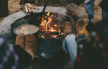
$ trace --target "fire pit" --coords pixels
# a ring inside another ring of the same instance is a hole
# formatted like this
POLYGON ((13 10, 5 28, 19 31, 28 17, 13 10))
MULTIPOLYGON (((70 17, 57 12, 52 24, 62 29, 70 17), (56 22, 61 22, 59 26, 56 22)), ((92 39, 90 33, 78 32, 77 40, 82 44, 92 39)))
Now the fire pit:
MULTIPOLYGON (((30 33, 31 34, 35 35, 37 39, 38 43, 37 41, 38 44, 36 53, 38 54, 36 55, 38 55, 45 58, 57 58, 62 56, 63 54, 64 56, 64 53, 62 49, 62 41, 64 40, 65 36, 62 34, 66 34, 63 31, 64 24, 67 22, 69 22, 72 26, 72 21, 70 17, 62 15, 62 14, 55 13, 49 12, 45 12, 42 18, 42 20, 39 24, 39 20, 41 13, 33 13, 30 15, 28 15, 17 20, 11 25, 11 31, 13 36, 16 37, 16 35, 21 34, 19 33, 24 33, 25 35, 30 33)), ((74 23, 72 27, 73 29, 74 31, 74 23)))
MULTIPOLYGON (((38 43, 37 54, 35 56, 36 61, 33 62, 37 62, 36 63, 35 67, 36 65, 37 67, 38 68, 42 69, 45 68, 45 67, 44 66, 48 66, 49 67, 49 66, 52 68, 46 68, 46 69, 56 68, 59 69, 64 69, 64 68, 68 69, 72 69, 72 64, 69 56, 70 55, 64 56, 69 58, 67 58, 62 57, 62 55, 61 56, 62 52, 64 54, 62 50, 61 46, 63 39, 60 38, 61 39, 44 39, 41 37, 40 39, 38 36, 40 33, 35 34, 33 35, 37 35, 38 38, 37 41, 38 39, 38 43), (45 59, 47 61, 43 61, 39 56, 46 58, 52 58, 56 58, 61 57, 60 59, 60 60, 64 62, 61 62, 59 65, 57 61, 59 60, 55 59, 54 59, 55 63, 53 64, 52 65, 53 61, 50 61, 48 65, 46 62, 48 62, 49 59, 47 60, 45 59), (54 51, 56 52, 53 53, 50 51, 54 51), (37 65, 38 61, 40 63, 37 65), (54 65, 56 64, 59 66, 54 65), (59 68, 57 67, 62 66, 59 68), (57 54, 55 55, 54 53, 55 53, 57 54), (61 60, 62 58, 64 59, 62 60, 61 60), (43 63, 43 66, 41 64, 43 63), (63 65, 60 64, 64 63, 63 64, 63 65), (40 68, 42 67, 43 67, 44 68, 40 68), (56 49, 56 51, 54 50, 56 49)), ((72 23, 72 29, 74 30, 75 23, 73 19, 67 16, 68 13, 68 15, 73 15, 73 18, 76 19, 77 19, 76 22, 77 25, 77 21, 80 17, 81 18, 84 20, 84 23, 88 22, 88 18, 84 18, 85 15, 88 15, 84 12, 80 10, 82 9, 80 9, 73 4, 71 4, 67 6, 66 9, 59 7, 53 7, 47 6, 46 10, 44 11, 47 12, 46 14, 49 12, 56 14, 56 13, 61 15, 66 18, 64 19, 67 20, 63 22, 70 22, 71 25, 72 23), (75 16, 74 18, 75 13, 77 16, 77 17, 75 16), (67 12, 67 14, 66 14, 65 12, 67 12)), ((24 11, 20 11, 18 12, 13 14, 5 18, 0 24, 0 35, 1 35, 8 40, 9 40, 9 42, 13 45, 14 45, 15 37, 13 37, 13 35, 11 33, 11 24, 15 23, 16 20, 22 19, 26 17, 27 19, 26 19, 27 21, 30 17, 28 17, 24 11)), ((43 7, 36 7, 35 10, 37 14, 38 16, 41 11, 42 11, 43 7)), ((55 34, 59 35, 59 32, 55 32, 50 34, 54 34, 55 36, 55 34)), ((31 24, 30 22, 30 24, 35 26, 37 27, 37 25, 35 25, 34 24, 36 24, 36 21, 34 18, 35 22, 35 23, 33 24, 31 24)), ((63 37, 61 38, 64 38, 64 36, 62 36, 64 34, 60 35, 63 37)), ((62 32, 62 28, 61 31, 61 33, 63 33, 65 32, 62 32)), ((41 29, 40 27, 39 25, 39 29, 41 29)), ((65 23, 60 24, 62 25, 65 23)), ((33 16, 32 14, 31 18, 33 16)), ((55 18, 54 22, 56 20, 55 18)), ((15 36, 17 35, 15 34, 14 34, 15 36)), ((44 30, 43 33, 45 32, 44 30)), ((33 65, 34 67, 34 63, 33 65)))

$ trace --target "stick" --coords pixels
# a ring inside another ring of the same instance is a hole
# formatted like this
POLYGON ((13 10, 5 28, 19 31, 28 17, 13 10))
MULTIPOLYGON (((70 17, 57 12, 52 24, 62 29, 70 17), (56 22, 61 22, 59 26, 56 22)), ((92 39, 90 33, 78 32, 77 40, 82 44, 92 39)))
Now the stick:
POLYGON ((30 8, 28 7, 29 12, 32 12, 30 8))
POLYGON ((25 9, 27 13, 28 11, 27 6, 25 6, 25 9))
POLYGON ((35 13, 37 12, 33 9, 31 9, 33 13, 35 13))
POLYGON ((36 12, 33 7, 30 3, 27 3, 26 6, 28 6, 30 10, 34 13, 36 13, 36 12))
POLYGON ((45 4, 41 15, 39 21, 40 24, 41 22, 41 20, 44 13, 49 0, 47 0, 45 4))

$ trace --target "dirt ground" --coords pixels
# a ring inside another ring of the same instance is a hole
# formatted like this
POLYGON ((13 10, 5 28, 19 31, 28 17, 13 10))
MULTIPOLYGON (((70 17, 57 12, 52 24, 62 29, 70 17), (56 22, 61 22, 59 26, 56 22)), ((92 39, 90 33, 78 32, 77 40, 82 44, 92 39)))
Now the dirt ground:
MULTIPOLYGON (((19 5, 20 0, 8 0, 8 5, 9 15, 10 15, 16 12, 20 11, 21 5, 19 5)), ((94 7, 94 11, 95 9, 94 13, 95 13, 94 17, 94 21, 95 23, 101 20, 102 18, 102 11, 100 7, 99 8, 99 3, 103 0, 95 0, 94 7)), ((83 2, 79 7, 83 10, 85 11, 84 4, 83 2)), ((0 17, 0 22, 2 22, 2 20, 6 17, 2 17, 1 19, 0 17)), ((34 4, 31 4, 34 6, 32 7, 36 7, 38 5, 34 4)), ((43 3, 40 3, 41 6, 44 2, 41 2, 43 3)), ((56 6, 59 6, 57 3, 56 6)))

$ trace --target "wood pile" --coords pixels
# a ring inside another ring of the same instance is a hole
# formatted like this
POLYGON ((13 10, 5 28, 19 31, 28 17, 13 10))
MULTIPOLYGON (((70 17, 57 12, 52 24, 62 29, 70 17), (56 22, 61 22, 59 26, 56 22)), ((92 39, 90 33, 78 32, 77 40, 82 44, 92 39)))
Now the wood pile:
POLYGON ((33 7, 30 3, 26 3, 25 6, 26 13, 27 12, 31 12, 36 13, 33 7))
POLYGON ((33 6, 29 3, 25 3, 25 5, 22 5, 22 10, 26 10, 24 11, 28 14, 32 13, 36 13, 36 11, 35 11, 33 6))

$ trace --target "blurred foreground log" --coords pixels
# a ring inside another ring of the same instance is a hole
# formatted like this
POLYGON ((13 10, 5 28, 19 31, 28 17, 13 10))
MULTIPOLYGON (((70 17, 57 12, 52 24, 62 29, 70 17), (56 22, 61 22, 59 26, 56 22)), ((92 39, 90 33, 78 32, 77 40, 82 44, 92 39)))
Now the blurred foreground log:
POLYGON ((82 19, 85 21, 88 20, 88 14, 77 6, 76 4, 72 3, 68 5, 67 4, 66 10, 67 8, 67 14, 71 15, 75 21, 79 21, 77 20, 82 19))
POLYGON ((78 30, 82 28, 83 26, 86 30, 86 26, 88 25, 88 14, 77 6, 76 4, 72 3, 68 5, 67 4, 66 10, 67 8, 67 12, 65 12, 69 15, 71 15, 71 16, 74 20, 76 23, 76 33, 78 33, 78 30))
POLYGON ((8 15, 8 0, 0 0, 0 17, 4 17, 8 15))

